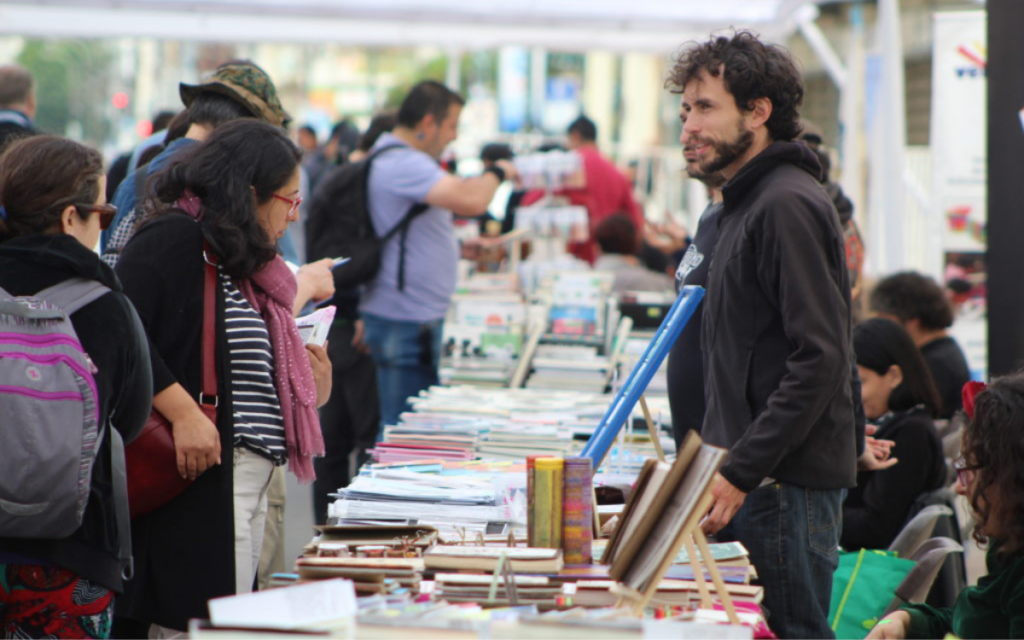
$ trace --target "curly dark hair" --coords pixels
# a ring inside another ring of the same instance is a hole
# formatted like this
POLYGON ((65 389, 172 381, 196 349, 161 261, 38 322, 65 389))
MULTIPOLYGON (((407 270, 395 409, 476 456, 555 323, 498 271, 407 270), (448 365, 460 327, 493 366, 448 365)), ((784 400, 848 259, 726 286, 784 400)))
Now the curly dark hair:
POLYGON ((907 271, 890 275, 879 282, 871 293, 870 306, 873 311, 895 317, 904 323, 917 318, 922 328, 933 330, 941 330, 949 327, 953 324, 954 316, 952 307, 939 284, 929 277, 916 272, 907 271))
POLYGON ((996 380, 975 398, 974 416, 966 425, 963 438, 963 455, 969 467, 975 469, 974 480, 968 488, 968 497, 977 517, 977 525, 972 536, 981 544, 991 538, 998 541, 1000 554, 1011 555, 1024 549, 1024 466, 1020 462, 1024 457, 1024 373, 1019 372, 996 380))
POLYGON ((800 72, 788 51, 781 46, 765 44, 753 33, 741 29, 731 37, 719 36, 702 43, 693 42, 685 43, 677 55, 665 86, 674 93, 682 93, 686 84, 704 72, 713 77, 722 75, 725 87, 732 95, 740 111, 752 111, 756 98, 769 98, 773 110, 765 125, 773 141, 792 141, 802 132, 798 108, 803 101, 804 89, 800 72))
POLYGON ((249 278, 276 256, 276 239, 268 237, 255 216, 254 203, 266 203, 277 190, 287 183, 297 169, 302 153, 281 128, 252 118, 243 118, 219 126, 205 142, 175 157, 175 162, 152 178, 155 197, 146 203, 159 216, 176 210, 174 203, 188 190, 201 199, 203 214, 201 225, 207 241, 220 259, 225 272, 234 278, 242 279, 249 278))
MULTIPOLYGON (((0 203, 6 210, 5 219, 0 220, 0 242, 24 235, 55 233, 61 231, 60 220, 63 209, 72 204, 90 204, 96 201, 100 192, 100 181, 104 174, 101 154, 95 150, 71 140, 55 136, 40 135, 24 138, 12 144, 0 157, 0 203)), ((84 220, 94 214, 77 209, 79 217, 84 220)))

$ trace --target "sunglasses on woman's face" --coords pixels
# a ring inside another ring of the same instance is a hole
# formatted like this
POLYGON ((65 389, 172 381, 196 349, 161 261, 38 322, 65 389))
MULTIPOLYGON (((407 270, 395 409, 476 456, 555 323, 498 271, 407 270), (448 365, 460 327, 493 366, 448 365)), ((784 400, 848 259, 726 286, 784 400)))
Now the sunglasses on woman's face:
POLYGON ((98 213, 100 216, 100 226, 101 230, 108 230, 116 215, 118 210, 116 206, 109 204, 94 204, 88 205, 76 204, 75 206, 80 212, 85 211, 98 213))

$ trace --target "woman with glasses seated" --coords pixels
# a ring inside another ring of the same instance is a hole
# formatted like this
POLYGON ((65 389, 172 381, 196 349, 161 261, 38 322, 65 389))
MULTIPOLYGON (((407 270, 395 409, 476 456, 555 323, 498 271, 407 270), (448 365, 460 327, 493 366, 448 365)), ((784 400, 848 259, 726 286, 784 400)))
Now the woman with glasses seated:
POLYGON ((324 454, 317 410, 330 396, 331 368, 324 348, 303 344, 292 316, 300 285, 276 251, 276 243, 297 216, 300 150, 279 127, 246 118, 219 126, 206 141, 182 153, 173 164, 153 178, 153 197, 146 205, 154 214, 127 244, 116 268, 129 297, 136 305, 151 342, 156 409, 171 423, 179 473, 193 482, 178 496, 133 522, 136 575, 118 606, 118 615, 136 624, 122 630, 133 637, 166 637, 185 631, 189 618, 204 618, 210 598, 251 591, 256 574, 267 510, 267 490, 273 468, 286 463, 300 481, 313 481, 312 456, 324 454), (204 313, 204 274, 208 263, 216 265, 215 302, 216 417, 213 423, 200 408, 202 320, 204 313))
POLYGON ((843 507, 843 527, 840 542, 846 550, 887 548, 897 536, 907 519, 911 506, 921 494, 941 488, 947 475, 941 443, 932 420, 939 413, 941 401, 926 364, 907 332, 895 322, 875 317, 860 324, 854 330, 854 349, 862 387, 862 400, 867 420, 878 427, 875 439, 893 441, 892 460, 883 468, 858 472, 857 486, 850 490, 843 507))
POLYGON ((936 608, 921 604, 908 605, 882 619, 868 635, 868 639, 941 638, 951 634, 960 638, 1024 638, 1024 473, 1020 462, 1024 459, 1024 374, 1018 373, 995 380, 987 389, 980 383, 968 383, 964 388, 964 409, 968 416, 962 438, 962 459, 957 461, 956 492, 967 497, 976 521, 973 537, 979 545, 987 545, 986 563, 988 574, 978 580, 977 585, 963 589, 952 608, 936 608))
MULTIPOLYGON (((115 595, 122 591, 122 569, 117 557, 120 547, 112 486, 110 426, 128 441, 140 431, 150 411, 151 387, 150 363, 145 335, 138 317, 112 270, 94 252, 100 232, 111 220, 116 210, 105 203, 103 160, 96 151, 72 141, 54 136, 34 136, 15 143, 0 157, 0 287, 10 296, 29 296, 74 278, 100 282, 110 290, 70 314, 70 321, 83 348, 93 363, 99 413, 100 441, 92 471, 88 500, 79 528, 64 539, 0 538, 0 637, 108 638, 115 595)), ((11 387, 0 390, 0 431, 33 428, 34 424, 16 424, 10 418, 11 387)), ((82 420, 67 425, 69 437, 82 438, 82 420)), ((18 339, 16 334, 1 339, 10 344, 18 339)))

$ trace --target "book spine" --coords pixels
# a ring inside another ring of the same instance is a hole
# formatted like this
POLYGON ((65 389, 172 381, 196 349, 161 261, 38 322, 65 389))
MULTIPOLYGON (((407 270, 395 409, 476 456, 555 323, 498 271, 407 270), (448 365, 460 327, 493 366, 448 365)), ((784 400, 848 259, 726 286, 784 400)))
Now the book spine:
POLYGON ((535 461, 534 492, 535 496, 534 507, 534 524, 535 538, 532 545, 542 548, 560 548, 561 528, 562 460, 554 458, 540 458, 535 461), (557 538, 555 534, 556 528, 558 533, 557 538))
POLYGON ((593 518, 592 497, 593 493, 592 462, 590 458, 584 457, 566 458, 564 463, 563 516, 563 536, 562 547, 566 564, 592 564, 593 518))
POLYGON ((535 463, 537 459, 543 457, 539 455, 531 455, 526 457, 526 470, 527 476, 526 480, 527 494, 527 544, 530 548, 535 546, 536 532, 536 520, 537 518, 535 510, 536 500, 535 489, 535 463))

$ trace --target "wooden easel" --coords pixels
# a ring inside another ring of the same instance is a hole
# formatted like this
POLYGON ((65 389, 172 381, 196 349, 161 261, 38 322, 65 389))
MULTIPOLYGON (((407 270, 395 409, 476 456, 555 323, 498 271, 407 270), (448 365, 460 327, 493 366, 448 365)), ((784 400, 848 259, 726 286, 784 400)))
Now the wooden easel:
POLYGON ((729 622, 733 624, 740 624, 731 596, 712 556, 707 540, 700 527, 700 521, 710 508, 712 501, 709 486, 691 516, 679 532, 650 580, 647 589, 641 592, 618 583, 613 589, 620 597, 618 606, 631 606, 634 615, 640 616, 656 593, 659 585, 682 547, 686 547, 703 608, 713 608, 712 593, 704 576, 705 566, 711 575, 714 591, 726 612, 729 622), (698 548, 700 552, 700 561, 696 552, 698 548))

